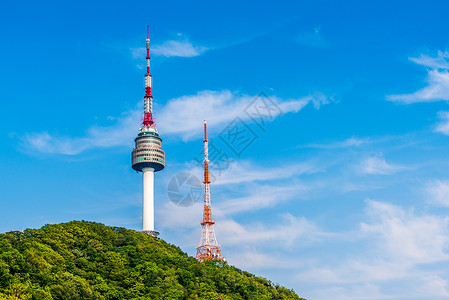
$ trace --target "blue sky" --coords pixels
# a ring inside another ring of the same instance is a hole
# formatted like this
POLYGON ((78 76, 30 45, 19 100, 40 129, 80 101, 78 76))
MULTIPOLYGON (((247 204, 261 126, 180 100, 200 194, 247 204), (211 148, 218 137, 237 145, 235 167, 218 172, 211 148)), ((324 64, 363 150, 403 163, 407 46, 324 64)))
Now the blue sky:
POLYGON ((207 118, 210 138, 217 151, 212 163, 214 181, 211 187, 217 238, 229 263, 290 287, 309 299, 449 299, 449 155, 449 51, 449 23, 446 16, 449 6, 445 1, 352 1, 250 2, 228 1, 224 3, 167 1, 101 2, 75 1, 9 2, 0 6, 1 56, 0 164, 1 232, 81 219, 141 230, 141 175, 131 170, 130 157, 143 109, 146 24, 150 25, 155 116, 166 154, 166 169, 155 175, 156 225, 161 238, 193 255, 200 238, 201 201, 187 207, 177 205, 168 198, 167 187, 170 180, 184 171, 201 179, 202 170, 195 160, 202 158, 202 121, 207 118), (239 128, 246 130, 246 138, 233 140, 232 131, 239 128), (253 114, 267 107, 272 114, 253 114))

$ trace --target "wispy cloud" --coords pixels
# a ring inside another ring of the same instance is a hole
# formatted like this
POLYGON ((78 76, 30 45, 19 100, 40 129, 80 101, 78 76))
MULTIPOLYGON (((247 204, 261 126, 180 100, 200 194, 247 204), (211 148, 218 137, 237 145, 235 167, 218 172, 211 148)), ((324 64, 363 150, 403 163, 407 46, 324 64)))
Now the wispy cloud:
MULTIPOLYGON (((207 119, 209 127, 220 126, 225 126, 239 116, 242 120, 249 119, 249 115, 244 113, 249 105, 258 98, 265 98, 252 95, 247 95, 227 90, 219 91, 210 91, 206 90, 200 92, 195 95, 184 96, 170 100, 162 109, 159 116, 165 122, 160 126, 161 132, 175 134, 181 134, 183 139, 187 140, 200 133, 202 128, 198 126, 198 120, 202 120, 207 119)), ((329 98, 325 95, 318 93, 313 95, 295 99, 282 99, 275 96, 269 97, 270 101, 279 107, 283 114, 290 113, 297 113, 308 104, 311 103, 318 109, 320 105, 329 103, 329 98)), ((264 108, 263 114, 269 114, 271 106, 264 108)), ((271 115, 268 119, 273 120, 282 114, 271 115)))
POLYGON ((270 243, 276 242, 276 247, 280 247, 291 248, 298 238, 305 244, 305 240, 317 239, 321 234, 319 229, 313 224, 302 217, 298 218, 288 213, 281 216, 281 221, 274 225, 268 226, 262 223, 250 224, 243 225, 231 219, 221 221, 219 232, 222 243, 228 246, 245 244, 252 245, 270 243))
POLYGON ((365 144, 372 142, 371 139, 367 138, 360 138, 352 137, 346 139, 342 141, 338 141, 329 143, 317 144, 311 144, 300 147, 309 148, 330 149, 342 148, 353 147, 358 147, 365 144))
MULTIPOLYGON (((278 203, 298 199, 309 190, 311 186, 305 186, 296 178, 302 174, 314 173, 320 170, 311 162, 306 162, 301 164, 287 165, 276 164, 280 167, 268 169, 252 162, 243 160, 235 162, 232 167, 215 180, 212 186, 213 204, 214 208, 213 213, 215 217, 219 218, 221 224, 229 222, 225 227, 228 232, 223 235, 229 235, 229 230, 233 231, 231 235, 237 237, 234 232, 244 228, 239 226, 231 217, 246 211, 255 211, 276 206, 278 203), (232 190, 238 189, 238 194, 233 194, 232 190), (277 180, 277 184, 272 183, 277 180), (230 225, 233 229, 228 228, 230 225)), ((161 211, 162 216, 159 224, 166 228, 196 228, 201 217, 201 210, 198 206, 202 203, 187 207, 180 207, 168 201, 161 211)), ((282 220, 290 226, 295 226, 297 219, 287 215, 283 215, 282 220)), ((203 168, 195 167, 188 171, 198 178, 202 177, 203 168)), ((259 239, 257 233, 252 233, 255 239, 259 239)), ((254 229, 261 227, 255 225, 250 227, 254 229)), ((166 174, 168 179, 174 174, 166 174)), ((269 235, 274 235, 274 231, 270 231, 269 235)), ((263 232, 269 232, 264 227, 263 232)))
POLYGON ((26 149, 31 152, 54 154, 75 155, 94 148, 104 148, 128 145, 132 144, 132 136, 136 134, 139 124, 135 121, 140 119, 137 111, 129 111, 118 118, 116 123, 111 126, 93 126, 87 130, 87 134, 83 137, 67 137, 49 134, 48 132, 34 133, 26 133, 21 141, 26 149))
POLYGON ((254 211, 260 209, 272 207, 276 206, 278 203, 299 198, 310 188, 305 185, 298 182, 296 183, 292 183, 274 186, 270 184, 254 184, 246 188, 247 193, 238 193, 243 196, 225 198, 215 206, 217 214, 226 215, 232 215, 248 211, 254 211))
POLYGON ((449 69, 449 61, 448 63, 449 56, 449 52, 445 51, 444 52, 440 51, 438 51, 436 57, 432 57, 427 55, 421 54, 420 57, 414 58, 410 58, 410 60, 420 65, 421 65, 434 69, 449 69))
MULTIPOLYGON (((193 95, 185 96, 169 100, 165 106, 157 107, 156 118, 164 121, 157 128, 165 135, 178 135, 184 140, 188 140, 201 133, 201 121, 207 118, 209 126, 212 130, 218 126, 223 127, 239 116, 243 121, 251 117, 243 111, 255 100, 255 96, 243 95, 228 90, 220 91, 210 91, 206 90, 193 95)), ((125 113, 117 119, 115 124, 110 126, 92 126, 84 137, 67 137, 54 135, 47 132, 37 133, 26 133, 22 141, 26 149, 42 153, 75 155, 90 149, 121 146, 130 144, 138 129, 140 117, 140 110, 134 109, 125 113)), ((282 99, 274 96, 270 98, 280 109, 284 113, 296 113, 310 102, 318 109, 320 105, 328 103, 328 98, 322 93, 297 99, 282 99)), ((266 120, 270 122, 282 114, 277 114, 266 120)))
POLYGON ((271 168, 262 167, 254 164, 248 161, 241 161, 241 162, 232 164, 230 171, 219 177, 216 182, 217 185, 231 184, 260 181, 277 180, 281 180, 302 174, 319 172, 321 170, 316 165, 310 162, 292 164, 271 168))
POLYGON ((367 236, 373 237, 373 235, 377 236, 376 243, 377 250, 388 258, 398 262, 404 261, 408 263, 418 264, 419 263, 428 263, 449 260, 449 254, 445 253, 446 248, 449 243, 449 218, 429 215, 420 216, 415 214, 413 210, 407 211, 396 205, 369 200, 367 203, 367 212, 373 222, 369 223, 361 223, 361 232, 367 236))
POLYGON ((171 202, 172 201, 167 201, 159 211, 160 218, 157 220, 160 227, 168 229, 180 229, 184 230, 188 229, 197 228, 202 216, 201 203, 195 205, 184 207, 178 206, 171 202))
POLYGON ((435 129, 435 132, 439 132, 445 135, 449 135, 449 112, 439 112, 439 117, 441 121, 438 123, 435 129))
POLYGON ((353 284, 349 286, 341 287, 343 286, 333 286, 322 289, 317 290, 314 295, 316 299, 328 299, 351 300, 372 300, 389 299, 393 298, 381 292, 381 286, 370 283, 362 284, 353 284))
POLYGON ((207 47, 194 45, 188 40, 184 40, 180 41, 176 40, 170 40, 158 45, 154 45, 152 48, 152 53, 155 55, 161 55, 167 57, 192 57, 197 56, 203 53, 209 49, 207 47))
MULTIPOLYGON (((449 241, 449 218, 379 201, 366 200, 365 213, 357 213, 358 222, 353 222, 345 229, 328 229, 336 223, 326 221, 327 211, 315 218, 303 217, 309 205, 319 207, 320 201, 301 202, 297 201, 319 191, 312 177, 319 177, 322 190, 329 190, 330 197, 335 196, 335 186, 343 186, 349 178, 333 181, 335 177, 347 177, 340 168, 334 169, 320 159, 316 159, 297 166, 301 171, 290 170, 288 161, 283 165, 274 163, 273 175, 267 174, 267 169, 253 161, 238 162, 230 175, 224 174, 222 183, 214 182, 212 189, 214 219, 218 222, 215 229, 224 254, 230 263, 260 274, 267 271, 286 274, 283 280, 290 286, 306 286, 306 298, 327 299, 430 299, 448 296, 448 276, 443 267, 449 259, 448 249, 449 241), (289 213, 281 212, 284 204, 295 210, 289 213), (246 212, 257 212, 256 219, 248 219, 246 212), (284 167, 289 176, 283 176, 279 173, 284 167), (326 179, 324 175, 331 175, 333 183, 326 179), (409 291, 400 290, 405 286, 412 286, 409 291), (324 170, 320 168, 321 164, 327 165, 324 170), (317 176, 314 172, 324 172, 317 176), (324 293, 322 286, 328 287, 324 293), (318 256, 314 253, 324 253, 318 256)), ((359 156, 358 149, 363 153, 367 149, 353 148, 353 142, 344 140, 339 142, 338 157, 347 150, 351 155, 337 162, 353 174, 353 161, 360 165, 361 157, 367 158, 367 169, 370 174, 390 174, 410 168, 389 161, 383 155, 359 156)), ((195 209, 176 212, 173 230, 183 229, 188 237, 195 229, 198 237, 201 207, 198 203, 195 209), (185 223, 179 224, 180 218, 190 218, 185 223)), ((402 173, 398 177, 376 178, 393 182, 408 174, 402 173)), ((444 199, 446 181, 442 181, 443 186, 440 198, 444 199)), ((167 208, 166 218, 169 223, 171 210, 167 208)), ((366 184, 366 177, 354 175, 366 184)), ((373 143, 385 140, 369 139, 373 143)), ((332 149, 323 152, 337 152, 332 149)), ((397 138, 392 138, 399 143, 397 138)))
MULTIPOLYGON (((190 40, 186 39, 181 39, 177 40, 168 40, 160 44, 151 45, 151 55, 170 57, 193 57, 198 56, 210 49, 208 47, 193 44, 190 40)), ((144 59, 146 55, 146 48, 142 47, 129 48, 133 59, 144 59)))
POLYGON ((427 86, 412 93, 406 94, 388 95, 386 100, 405 103, 429 102, 449 100, 449 52, 443 52, 439 51, 436 57, 432 57, 427 55, 421 54, 421 56, 416 58, 410 58, 411 61, 429 68, 427 78, 427 86))
MULTIPOLYGON (((358 232, 350 232, 351 237, 356 237, 357 248, 357 254, 349 252, 344 256, 339 256, 335 262, 324 262, 321 267, 316 261, 306 266, 298 275, 299 280, 313 283, 322 282, 329 286, 333 284, 339 299, 407 299, 407 296, 429 299, 448 295, 448 282, 441 274, 441 269, 431 269, 434 264, 449 260, 447 249, 449 242, 449 218, 433 215, 418 215, 411 209, 405 209, 399 206, 379 201, 367 200, 366 205, 366 221, 361 222, 358 232), (411 288, 405 293, 401 288, 391 290, 386 294, 379 292, 386 286, 385 282, 399 286, 407 285, 411 288), (355 287, 359 292, 355 294, 355 287), (369 294, 372 289, 374 294, 369 294)), ((333 299, 334 294, 330 297, 320 291, 314 291, 315 296, 321 295, 323 299, 333 299)))
POLYGON ((359 171, 364 174, 371 174, 386 175, 391 174, 407 169, 406 167, 394 164, 387 163, 385 159, 382 155, 377 155, 379 156, 374 156, 363 159, 360 163, 359 167, 359 171))
POLYGON ((312 32, 304 32, 299 35, 296 40, 301 44, 306 46, 313 47, 326 47, 327 45, 326 41, 323 38, 320 31, 321 31, 320 26, 318 26, 314 28, 312 32))
POLYGON ((302 260, 294 259, 286 259, 283 255, 284 250, 288 252, 294 249, 304 248, 311 244, 317 243, 330 234, 322 231, 313 223, 303 217, 298 217, 288 213, 273 217, 272 222, 268 222, 248 223, 243 224, 231 219, 219 220, 220 225, 216 229, 217 234, 220 238, 221 245, 226 245, 226 256, 229 262, 234 265, 245 268, 270 269, 297 269, 305 264, 302 260), (272 251, 267 251, 268 247, 272 251))
POLYGON ((430 275, 423 277, 422 283, 419 287, 419 289, 422 295, 426 296, 431 295, 433 295, 437 297, 445 297, 445 298, 449 297, 449 280, 443 278, 437 275, 430 275))
POLYGON ((426 188, 427 193, 431 196, 431 201, 432 203, 440 205, 449 207, 449 180, 435 180, 435 181, 428 184, 426 188))
POLYGON ((228 252, 226 255, 228 262, 236 266, 247 269, 250 268, 266 269, 281 268, 297 268, 301 263, 297 261, 293 262, 284 260, 279 254, 268 254, 263 251, 259 251, 253 248, 251 249, 246 249, 238 248, 238 251, 232 252, 228 252))
MULTIPOLYGON (((311 161, 300 163, 287 164, 283 165, 279 163, 277 167, 268 168, 254 163, 254 162, 246 160, 241 160, 237 161, 231 161, 227 169, 223 170, 214 177, 213 185, 220 186, 231 184, 241 184, 251 182, 259 182, 285 179, 304 174, 311 174, 324 171, 322 167, 311 161)), ((201 177, 203 173, 203 166, 196 166, 189 171, 198 177, 201 177)), ((211 165, 214 166, 214 161, 211 159, 211 165)), ((213 167, 210 172, 214 172, 213 167)))

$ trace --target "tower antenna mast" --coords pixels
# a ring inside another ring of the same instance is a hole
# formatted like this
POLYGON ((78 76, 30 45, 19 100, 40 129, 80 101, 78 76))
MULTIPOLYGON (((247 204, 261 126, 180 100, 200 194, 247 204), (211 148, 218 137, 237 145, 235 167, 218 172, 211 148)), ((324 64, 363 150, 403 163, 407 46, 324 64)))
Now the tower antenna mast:
POLYGON ((204 122, 204 179, 204 198, 203 219, 201 223, 202 227, 202 231, 201 238, 197 251, 196 257, 199 261, 203 261, 209 259, 214 259, 225 260, 222 255, 220 246, 217 241, 215 235, 214 227, 213 226, 215 223, 212 218, 211 203, 210 188, 209 171, 208 167, 209 163, 208 156, 208 147, 207 130, 206 119, 204 122))
POLYGON ((149 29, 149 25, 147 25, 146 49, 146 61, 147 71, 145 75, 145 85, 144 108, 144 117, 143 126, 154 126, 153 113, 153 98, 151 89, 152 87, 152 76, 150 72, 150 46, 149 29))

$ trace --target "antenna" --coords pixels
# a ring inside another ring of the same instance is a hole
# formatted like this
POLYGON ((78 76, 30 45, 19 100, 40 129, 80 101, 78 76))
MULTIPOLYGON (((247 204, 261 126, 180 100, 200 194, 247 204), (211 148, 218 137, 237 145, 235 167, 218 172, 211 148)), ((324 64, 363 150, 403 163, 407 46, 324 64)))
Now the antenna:
POLYGON ((208 166, 209 161, 208 158, 208 149, 207 128, 206 119, 204 122, 204 179, 204 196, 203 219, 201 223, 202 227, 202 233, 200 242, 197 248, 197 252, 196 257, 199 261, 203 261, 209 259, 214 259, 225 260, 222 255, 220 247, 216 239, 213 225, 215 224, 212 218, 211 203, 210 188, 210 184, 208 166))
POLYGON ((146 49, 147 52, 146 57, 147 71, 145 75, 145 85, 144 108, 144 119, 143 123, 144 127, 155 127, 153 116, 153 100, 151 88, 152 82, 152 76, 150 72, 150 46, 149 29, 149 25, 147 25, 146 49))

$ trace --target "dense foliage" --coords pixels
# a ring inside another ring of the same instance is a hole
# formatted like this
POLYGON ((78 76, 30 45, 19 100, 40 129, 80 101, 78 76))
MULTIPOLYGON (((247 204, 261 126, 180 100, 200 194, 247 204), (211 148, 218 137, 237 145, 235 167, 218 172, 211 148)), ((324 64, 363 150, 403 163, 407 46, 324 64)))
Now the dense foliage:
POLYGON ((109 227, 98 223, 81 221, 73 221, 65 224, 46 225, 40 229, 28 229, 23 232, 16 231, 0 234, 0 299, 259 299, 301 299, 292 291, 220 261, 212 261, 200 263, 176 247, 151 236, 125 228, 109 227))

